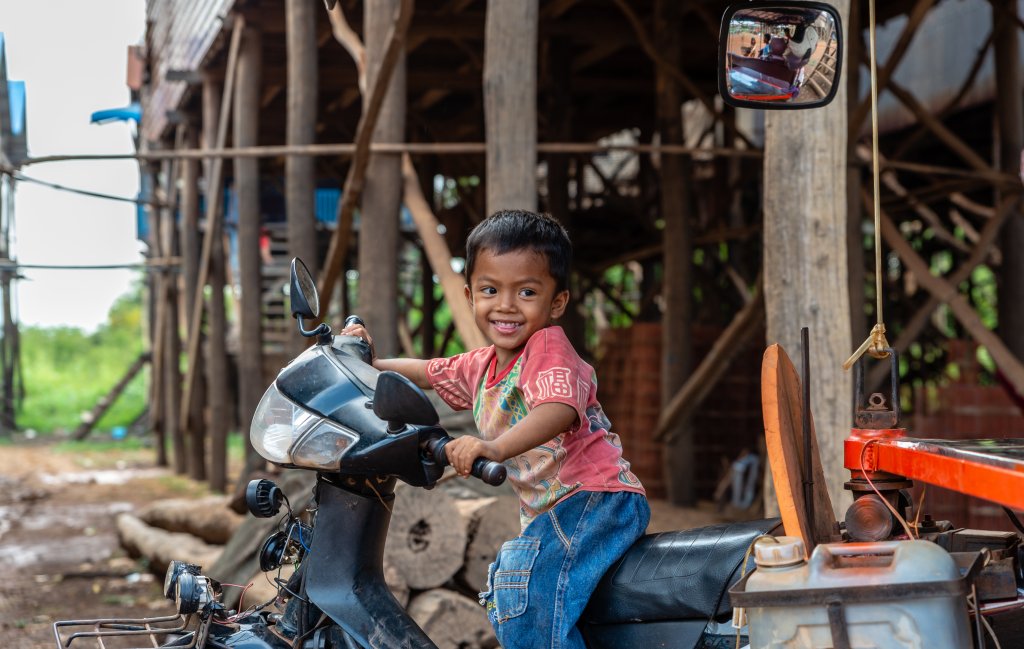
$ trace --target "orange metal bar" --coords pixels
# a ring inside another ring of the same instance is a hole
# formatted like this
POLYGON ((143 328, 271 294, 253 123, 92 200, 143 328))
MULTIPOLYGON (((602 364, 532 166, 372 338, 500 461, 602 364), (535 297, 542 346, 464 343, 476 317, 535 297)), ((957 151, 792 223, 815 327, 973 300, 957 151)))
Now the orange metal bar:
POLYGON ((954 457, 917 446, 928 442, 903 437, 899 429, 887 431, 866 431, 854 429, 844 445, 844 460, 846 468, 854 472, 866 472, 873 480, 879 472, 902 476, 1001 504, 1016 510, 1024 510, 1024 466, 996 466, 981 459, 954 457))

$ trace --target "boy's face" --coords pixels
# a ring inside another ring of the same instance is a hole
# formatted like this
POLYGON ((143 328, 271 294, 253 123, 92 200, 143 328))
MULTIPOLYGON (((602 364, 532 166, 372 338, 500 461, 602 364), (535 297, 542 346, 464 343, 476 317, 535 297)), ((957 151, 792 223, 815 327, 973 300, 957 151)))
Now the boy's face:
POLYGON ((495 346, 499 367, 505 366, 522 349, 533 334, 564 313, 569 296, 568 290, 557 291, 555 279, 551 276, 547 260, 543 255, 532 250, 517 250, 498 255, 485 248, 479 252, 466 291, 478 327, 495 346))

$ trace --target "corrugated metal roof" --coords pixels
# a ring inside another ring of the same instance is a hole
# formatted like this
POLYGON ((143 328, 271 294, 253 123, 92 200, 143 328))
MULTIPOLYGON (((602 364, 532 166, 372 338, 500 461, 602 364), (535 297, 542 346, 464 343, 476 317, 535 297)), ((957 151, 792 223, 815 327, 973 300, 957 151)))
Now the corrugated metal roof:
POLYGON ((167 125, 167 111, 177 108, 187 88, 185 82, 169 82, 165 80, 167 71, 172 69, 189 70, 199 70, 210 49, 223 28, 222 17, 226 17, 235 4, 235 0, 147 0, 147 20, 150 26, 148 45, 153 77, 152 94, 145 103, 146 109, 142 123, 142 136, 144 140, 157 140, 167 125))

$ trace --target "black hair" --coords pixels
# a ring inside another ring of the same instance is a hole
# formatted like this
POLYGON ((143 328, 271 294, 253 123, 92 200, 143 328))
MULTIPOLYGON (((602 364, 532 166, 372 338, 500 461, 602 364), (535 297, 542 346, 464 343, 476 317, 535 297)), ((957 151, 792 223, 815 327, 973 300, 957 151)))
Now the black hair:
POLYGON ((521 250, 533 251, 547 258, 549 274, 554 278, 557 292, 567 289, 572 253, 572 245, 567 231, 558 221, 549 215, 525 210, 501 210, 491 215, 473 228, 466 241, 466 262, 465 271, 467 284, 471 279, 477 257, 484 249, 498 255, 521 250))

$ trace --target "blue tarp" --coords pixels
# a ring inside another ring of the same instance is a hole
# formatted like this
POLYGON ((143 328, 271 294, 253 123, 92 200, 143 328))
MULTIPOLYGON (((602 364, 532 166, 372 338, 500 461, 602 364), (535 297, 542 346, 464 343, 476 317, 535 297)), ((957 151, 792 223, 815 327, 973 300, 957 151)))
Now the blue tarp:
POLYGON ((25 127, 26 107, 26 90, 24 81, 8 81, 8 91, 11 123, 11 131, 14 136, 23 133, 25 127))
POLYGON ((124 121, 133 120, 138 124, 141 119, 141 107, 138 102, 134 102, 128 106, 120 108, 107 109, 96 111, 91 114, 90 123, 96 123, 101 124, 116 121, 124 121))

